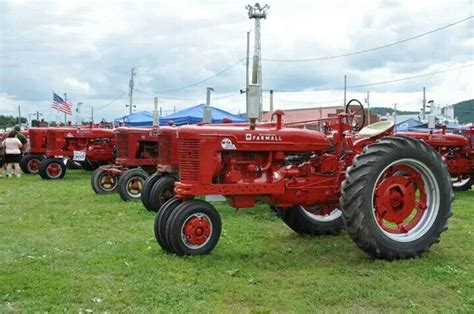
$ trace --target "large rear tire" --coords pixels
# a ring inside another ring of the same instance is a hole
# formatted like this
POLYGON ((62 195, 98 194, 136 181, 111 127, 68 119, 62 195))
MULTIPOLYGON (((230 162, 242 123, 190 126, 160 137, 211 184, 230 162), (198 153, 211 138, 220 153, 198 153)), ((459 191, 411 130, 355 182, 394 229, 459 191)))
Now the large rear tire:
POLYGON ((454 191, 466 191, 470 189, 474 183, 474 174, 470 174, 472 175, 467 175, 460 178, 452 178, 452 186, 454 191))
POLYGON ((340 202, 346 228, 355 244, 371 257, 390 260, 416 257, 429 250, 433 244, 439 242, 441 233, 447 230, 448 218, 452 215, 451 204, 454 197, 451 186, 451 180, 446 166, 439 154, 424 143, 415 139, 404 137, 386 137, 373 144, 367 146, 361 154, 356 157, 353 166, 348 169, 342 187, 340 202))
POLYGON ((141 191, 144 183, 146 179, 149 175, 144 170, 137 168, 133 169, 130 169, 124 172, 120 178, 118 184, 118 191, 121 198, 125 201, 139 200, 141 196, 141 191))
POLYGON ((342 220, 342 212, 337 208, 325 209, 320 207, 316 207, 311 209, 304 208, 303 206, 293 206, 295 207, 285 209, 283 208, 277 208, 284 223, 294 231, 299 234, 316 235, 336 235, 344 228, 344 224, 342 220))
POLYGON ((51 158, 47 158, 40 162, 39 172, 38 172, 42 179, 51 180, 61 179, 64 177, 67 168, 62 159, 51 158))
POLYGON ((148 177, 144 183, 142 190, 141 197, 141 201, 143 205, 146 209, 150 211, 154 211, 152 205, 150 198, 151 191, 154 185, 162 176, 161 174, 155 173, 148 177))
POLYGON ((155 182, 152 188, 150 193, 149 200, 150 204, 148 209, 152 211, 157 211, 167 200, 171 198, 175 195, 174 188, 174 183, 178 180, 171 176, 164 176, 155 182))
POLYGON ((44 158, 44 156, 40 155, 33 154, 30 154, 23 156, 20 162, 20 167, 24 174, 37 174, 39 171, 39 167, 41 162, 44 158))
POLYGON ((100 194, 105 194, 115 192, 117 188, 120 176, 115 176, 109 173, 107 169, 101 168, 97 168, 94 172, 91 178, 91 186, 95 193, 100 194))

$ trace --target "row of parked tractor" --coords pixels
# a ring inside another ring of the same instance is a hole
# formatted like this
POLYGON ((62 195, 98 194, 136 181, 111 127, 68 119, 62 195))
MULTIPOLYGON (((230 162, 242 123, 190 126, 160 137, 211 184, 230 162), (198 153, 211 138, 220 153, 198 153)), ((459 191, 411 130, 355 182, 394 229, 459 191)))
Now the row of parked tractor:
POLYGON ((221 230, 220 216, 213 205, 196 197, 211 195, 224 195, 234 208, 251 207, 257 202, 267 202, 288 226, 297 233, 317 235, 337 233, 345 227, 356 244, 370 256, 388 259, 415 257, 428 250, 446 228, 448 219, 451 214, 452 189, 470 189, 474 178, 474 128, 465 129, 462 134, 451 134, 442 129, 427 133, 421 132, 395 133, 392 122, 381 122, 363 127, 365 119, 363 110, 355 114, 349 102, 345 112, 335 117, 303 122, 317 130, 297 128, 302 122, 285 123, 283 111, 275 111, 275 121, 263 122, 207 124, 145 128, 119 128, 112 130, 88 127, 66 128, 33 128, 29 130, 30 148, 21 165, 25 173, 39 173, 43 179, 61 179, 69 166, 79 165, 88 170, 94 170, 91 181, 92 189, 99 194, 118 191, 123 200, 141 200, 146 209, 156 211, 155 230, 156 240, 163 249, 178 254, 198 255, 210 252, 218 242, 221 230))

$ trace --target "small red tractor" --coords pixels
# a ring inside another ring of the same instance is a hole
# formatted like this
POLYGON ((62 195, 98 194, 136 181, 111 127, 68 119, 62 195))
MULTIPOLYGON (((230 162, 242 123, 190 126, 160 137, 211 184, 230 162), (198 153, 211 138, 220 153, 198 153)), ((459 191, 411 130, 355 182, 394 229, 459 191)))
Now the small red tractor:
POLYGON ((158 162, 156 166, 156 171, 154 174, 147 178, 142 189, 141 200, 145 208, 151 211, 156 211, 169 199, 174 196, 174 184, 178 179, 178 152, 177 145, 178 141, 177 136, 177 127, 171 125, 169 126, 164 126, 159 128, 158 143, 158 162))
POLYGON ((421 140, 432 147, 441 155, 447 166, 452 179, 453 189, 458 191, 470 189, 474 182, 474 127, 464 129, 461 134, 446 133, 444 126, 441 130, 429 132, 399 132, 397 135, 407 136, 421 140))
POLYGON ((159 130, 154 128, 136 128, 120 127, 114 130, 117 150, 117 157, 114 164, 102 166, 95 170, 91 180, 92 187, 95 192, 101 194, 118 191, 122 199, 126 201, 139 199, 141 195, 141 191, 146 178, 155 171, 158 155, 158 138, 159 130))
POLYGON ((109 129, 93 128, 83 128, 65 127, 63 128, 48 128, 47 133, 47 148, 45 154, 46 158, 40 162, 39 173, 43 179, 59 179, 63 178, 66 172, 67 165, 72 162, 78 163, 86 170, 94 170, 99 166, 105 164, 112 163, 115 158, 115 140, 113 131, 109 129))
POLYGON ((39 171, 39 167, 41 162, 45 157, 47 145, 47 132, 48 128, 44 127, 35 127, 29 129, 29 147, 27 153, 22 158, 20 162, 20 166, 23 172, 27 174, 37 174, 39 171))
POLYGON ((392 260, 419 256, 439 240, 441 233, 447 229, 447 222, 452 213, 451 204, 454 197, 447 167, 438 153, 422 141, 409 137, 393 135, 393 122, 381 122, 362 129, 357 137, 353 133, 355 115, 346 107, 346 112, 329 119, 317 120, 323 125, 325 132, 293 128, 283 123, 283 111, 276 110, 276 122, 261 126, 253 121, 245 126, 231 125, 195 125, 183 126, 178 129, 179 181, 175 183, 176 195, 160 207, 156 215, 154 229, 156 240, 164 250, 180 255, 197 255, 209 253, 218 242, 221 232, 221 219, 213 205, 196 197, 217 194, 224 195, 234 208, 252 207, 259 200, 276 207, 284 223, 297 233, 314 235, 335 234, 345 227, 355 244, 371 257, 392 260))

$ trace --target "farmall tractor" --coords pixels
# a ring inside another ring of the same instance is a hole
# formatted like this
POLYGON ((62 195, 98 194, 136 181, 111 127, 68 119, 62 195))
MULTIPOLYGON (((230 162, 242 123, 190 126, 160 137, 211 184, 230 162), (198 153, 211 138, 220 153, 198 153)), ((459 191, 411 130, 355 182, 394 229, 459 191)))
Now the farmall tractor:
POLYGON ((104 164, 113 163, 115 156, 115 138, 112 130, 97 128, 80 128, 66 127, 64 128, 49 128, 47 131, 47 148, 45 154, 47 158, 41 161, 39 169, 40 176, 44 179, 62 179, 66 173, 67 165, 73 162, 79 163, 85 170, 93 170, 104 164))
POLYGON ((463 130, 462 134, 456 134, 446 133, 444 126, 440 131, 428 132, 401 132, 396 134, 404 136, 408 136, 422 140, 436 150, 440 154, 447 165, 450 174, 453 179, 453 189, 458 191, 470 189, 474 182, 474 126, 463 130))
POLYGON ((144 182, 149 175, 155 171, 158 155, 158 138, 159 130, 154 128, 135 128, 121 127, 114 130, 117 150, 117 157, 113 165, 106 165, 96 169, 92 177, 91 182, 92 187, 95 192, 101 194, 118 191, 122 199, 126 201, 139 199, 144 182))
POLYGON ((160 126, 158 138, 158 160, 155 173, 146 179, 142 190, 141 197, 142 203, 147 210, 156 211, 169 199, 174 196, 174 184, 178 179, 178 150, 177 127, 172 125, 161 127, 160 126))
POLYGON ((215 194, 223 194, 234 208, 253 207, 256 201, 267 202, 279 211, 284 222, 297 233, 314 235, 335 234, 345 227, 357 246, 370 256, 389 260, 416 257, 429 250, 432 244, 439 242, 441 233, 447 229, 447 222, 451 214, 451 203, 454 197, 447 168, 440 155, 428 145, 417 139, 401 136, 393 136, 393 122, 382 122, 362 130, 356 138, 353 134, 354 114, 347 110, 334 118, 319 120, 326 132, 292 128, 284 125, 282 111, 275 111, 276 122, 262 127, 253 120, 247 125, 183 126, 178 129, 178 147, 180 180, 175 185, 176 196, 168 200, 157 212, 154 228, 156 240, 164 250, 180 255, 197 255, 209 253, 218 242, 221 232, 221 218, 213 205, 196 197, 215 194))
POLYGON ((47 132, 48 128, 42 127, 35 127, 29 129, 29 148, 27 152, 23 157, 20 162, 20 166, 23 172, 27 174, 37 174, 39 171, 39 167, 41 162, 45 157, 47 146, 47 132))

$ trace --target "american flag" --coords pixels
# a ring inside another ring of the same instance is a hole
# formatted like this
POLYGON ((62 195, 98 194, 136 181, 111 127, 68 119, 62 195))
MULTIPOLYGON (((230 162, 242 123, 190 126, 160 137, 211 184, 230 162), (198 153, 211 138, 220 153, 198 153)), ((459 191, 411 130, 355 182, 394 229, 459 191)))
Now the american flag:
POLYGON ((72 115, 72 104, 68 102, 63 100, 61 97, 54 93, 53 94, 54 95, 53 97, 52 108, 63 112, 69 115, 72 115))

